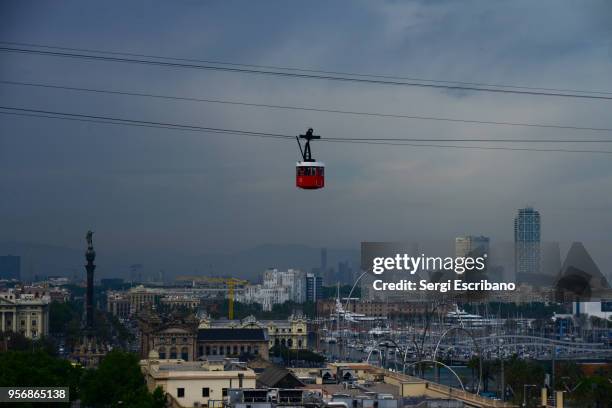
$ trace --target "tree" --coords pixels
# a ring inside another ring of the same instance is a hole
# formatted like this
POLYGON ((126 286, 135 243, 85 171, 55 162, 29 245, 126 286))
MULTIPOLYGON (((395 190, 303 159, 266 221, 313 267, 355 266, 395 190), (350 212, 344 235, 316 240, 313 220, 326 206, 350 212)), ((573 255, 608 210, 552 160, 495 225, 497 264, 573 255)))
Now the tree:
POLYGON ((83 377, 81 398, 85 405, 93 407, 139 407, 162 408, 164 399, 157 390, 155 394, 149 393, 139 366, 137 356, 133 354, 114 350, 105 356, 97 369, 87 371, 83 377))
POLYGON ((608 408, 612 407, 612 384, 607 377, 597 375, 593 375, 582 380, 575 391, 574 395, 570 394, 572 399, 574 399, 586 408, 594 407, 595 408, 608 408))
MULTIPOLYGON (((482 378, 481 391, 487 392, 489 388, 489 381, 495 379, 495 374, 499 371, 499 366, 496 361, 482 361, 482 378)), ((478 377, 480 370, 480 356, 476 356, 471 358, 468 362, 467 366, 472 369, 472 375, 474 379, 474 386, 477 387, 478 381, 478 377)))
POLYGON ((78 305, 74 302, 60 302, 54 301, 50 304, 49 311, 49 329, 52 334, 66 333, 68 325, 71 320, 80 318, 80 312, 78 309, 78 305))
POLYGON ((298 360, 305 361, 313 363, 322 363, 326 360, 324 356, 309 350, 302 350, 290 349, 285 346, 281 345, 276 345, 270 349, 270 354, 276 357, 281 357, 285 362, 285 364, 292 360, 298 360))
MULTIPOLYGON (((4 353, 0 353, 0 386, 15 386, 24 387, 28 386, 51 387, 69 387, 70 391, 70 399, 74 400, 78 397, 79 383, 81 373, 80 369, 72 366, 70 362, 53 357, 41 350, 33 352, 19 351, 9 351, 4 353)), ((25 407, 21 402, 18 406, 25 407)))
MULTIPOLYGON (((524 385, 539 385, 543 384, 545 375, 544 367, 538 363, 533 361, 519 359, 515 354, 509 361, 505 361, 505 369, 504 369, 506 384, 508 384, 514 392, 514 402, 519 404, 523 399, 524 385)), ((534 393, 530 393, 532 398, 538 397, 534 393)))
MULTIPOLYGON (((80 399, 85 407, 110 407, 161 408, 165 407, 165 395, 162 389, 158 388, 153 393, 149 393, 139 366, 139 360, 135 355, 119 351, 113 351, 106 355, 97 369, 84 370, 72 364, 68 361, 54 357, 40 349, 34 352, 20 351, 11 351, 0 353, 0 386, 29 387, 69 387, 70 401, 80 399)), ((25 408, 31 406, 36 408, 42 404, 18 403, 17 408, 25 408)))
MULTIPOLYGON (((50 306, 49 316, 50 324, 50 332, 55 336, 64 338, 68 347, 71 347, 79 343, 82 337, 83 315, 83 303, 80 301, 69 301, 64 303, 56 302, 52 302, 50 306)), ((117 318, 110 313, 100 310, 94 310, 95 328, 95 337, 104 342, 116 344, 115 337, 124 345, 127 342, 133 340, 133 336, 117 318)))
POLYGON ((22 334, 18 332, 0 332, 0 351, 5 351, 9 350, 16 351, 27 351, 32 352, 39 351, 43 351, 52 356, 56 355, 56 347, 54 342, 48 337, 43 337, 36 340, 32 340, 26 337, 22 334))

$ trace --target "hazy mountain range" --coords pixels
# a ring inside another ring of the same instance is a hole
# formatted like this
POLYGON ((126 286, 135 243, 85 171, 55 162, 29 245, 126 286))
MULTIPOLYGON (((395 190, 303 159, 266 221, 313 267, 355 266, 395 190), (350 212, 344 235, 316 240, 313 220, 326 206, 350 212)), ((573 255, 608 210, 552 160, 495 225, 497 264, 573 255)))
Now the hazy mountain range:
MULTIPOLYGON (((293 268, 310 271, 321 266, 321 249, 305 245, 293 244, 264 244, 255 247, 226 253, 204 253, 200 255, 184 254, 178 252, 153 250, 149 251, 135 250, 105 253, 103 248, 97 248, 96 271, 96 278, 120 277, 128 280, 140 277, 145 281, 159 279, 161 270, 166 280, 170 280, 179 275, 233 276, 248 279, 254 282, 260 281, 262 272, 268 268, 288 269, 293 268)), ((36 276, 58 275, 78 278, 84 276, 84 250, 29 242, 0 242, 0 255, 18 255, 22 257, 21 275, 27 279, 36 276)), ((586 248, 608 280, 612 282, 612 256, 607 243, 585 243, 586 248)), ((360 248, 350 249, 327 248, 327 267, 337 269, 339 261, 348 261, 354 270, 359 269, 360 257, 360 248)), ((496 257, 494 263, 503 267, 510 272, 513 268, 513 252, 511 243, 499 243, 491 247, 491 253, 496 257)), ((428 255, 452 256, 452 244, 439 242, 419 245, 419 252, 424 252, 428 255)), ((560 244, 560 263, 564 260, 569 246, 560 244)))
MULTIPOLYGON (((198 255, 187 255, 169 251, 129 251, 117 253, 106 253, 97 247, 96 278, 118 277, 130 280, 132 265, 142 265, 138 269, 144 280, 150 277, 156 280, 162 270, 167 280, 179 275, 228 275, 259 281, 262 271, 268 268, 276 268, 281 269, 296 268, 308 271, 321 265, 321 248, 290 244, 284 245, 265 244, 252 248, 229 253, 213 253, 198 255)), ((84 250, 26 242, 15 243, 5 242, 0 244, 0 255, 18 255, 22 257, 21 275, 26 278, 37 276, 61 275, 71 277, 82 277, 84 273, 84 250)), ((327 266, 336 268, 339 261, 350 261, 355 267, 359 261, 359 250, 329 249, 327 253, 327 266)))

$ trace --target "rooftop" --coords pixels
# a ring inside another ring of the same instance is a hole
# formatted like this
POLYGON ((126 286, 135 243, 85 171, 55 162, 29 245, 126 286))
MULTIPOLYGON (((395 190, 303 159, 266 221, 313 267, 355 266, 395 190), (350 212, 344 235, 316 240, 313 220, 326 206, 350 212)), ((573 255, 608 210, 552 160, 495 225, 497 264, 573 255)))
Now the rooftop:
POLYGON ((188 362, 181 360, 166 360, 150 359, 140 361, 141 367, 145 373, 155 378, 190 379, 231 378, 229 377, 237 378, 240 376, 243 378, 255 379, 256 375, 254 371, 244 367, 233 366, 227 366, 224 369, 222 365, 212 365, 205 362, 188 362))
POLYGON ((313 389, 322 389, 324 396, 329 397, 336 395, 347 395, 351 397, 368 395, 366 396, 373 396, 369 393, 392 395, 396 398, 399 398, 399 388, 395 385, 379 382, 374 382, 367 385, 362 384, 358 385, 355 385, 354 388, 349 387, 345 388, 343 384, 310 384, 306 386, 306 388, 313 389))
POLYGON ((269 340, 267 332, 265 329, 253 329, 231 328, 209 328, 205 329, 198 329, 198 341, 237 341, 266 342, 269 340))

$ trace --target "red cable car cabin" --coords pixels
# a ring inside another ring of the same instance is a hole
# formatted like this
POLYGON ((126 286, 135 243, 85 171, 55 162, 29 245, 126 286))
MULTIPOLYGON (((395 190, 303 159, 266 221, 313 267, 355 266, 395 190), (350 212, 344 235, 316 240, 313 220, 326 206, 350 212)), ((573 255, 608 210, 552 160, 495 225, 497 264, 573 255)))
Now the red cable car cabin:
POLYGON ((296 187, 303 189, 319 189, 324 187, 324 174, 325 166, 322 162, 318 162, 312 158, 310 143, 313 140, 320 139, 321 137, 313 134, 313 129, 309 128, 306 133, 307 134, 296 136, 296 138, 300 151, 303 160, 296 164, 296 187), (299 139, 305 139, 305 144, 303 149, 299 139))
POLYGON ((296 187, 304 189, 319 189, 324 187, 324 174, 325 166, 323 162, 309 161, 303 161, 296 164, 296 187))

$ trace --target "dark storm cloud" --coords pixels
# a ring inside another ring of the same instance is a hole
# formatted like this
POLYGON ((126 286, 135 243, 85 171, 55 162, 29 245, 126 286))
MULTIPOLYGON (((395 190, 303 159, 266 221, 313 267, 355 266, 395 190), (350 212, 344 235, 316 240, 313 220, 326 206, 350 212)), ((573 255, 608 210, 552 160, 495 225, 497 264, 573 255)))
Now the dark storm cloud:
MULTIPOLYGON (((315 246, 356 247, 361 240, 448 239, 463 233, 485 234, 499 240, 510 240, 515 209, 530 203, 542 211, 546 240, 609 240, 612 172, 610 156, 379 147, 317 143, 314 153, 328 164, 328 189, 314 193, 295 190, 292 165, 298 157, 295 143, 160 130, 4 117, 0 118, 0 181, 2 189, 0 241, 34 241, 72 246, 80 245, 82 232, 92 225, 109 251, 124 251, 129 246, 191 253, 249 247, 261 243, 297 242, 315 246)), ((498 2, 265 2, 14 2, 2 2, 0 37, 4 40, 182 57, 455 80, 578 89, 612 90, 611 27, 612 10, 608 2, 498 2)), ((413 88, 383 87, 79 61, 1 53, 0 72, 3 79, 279 104, 479 119, 612 127, 608 102, 472 93, 449 93, 413 88)), ((430 137, 592 137, 585 133, 383 119, 86 94, 1 85, 0 98, 5 105, 293 134, 314 126, 323 136, 430 137)))

